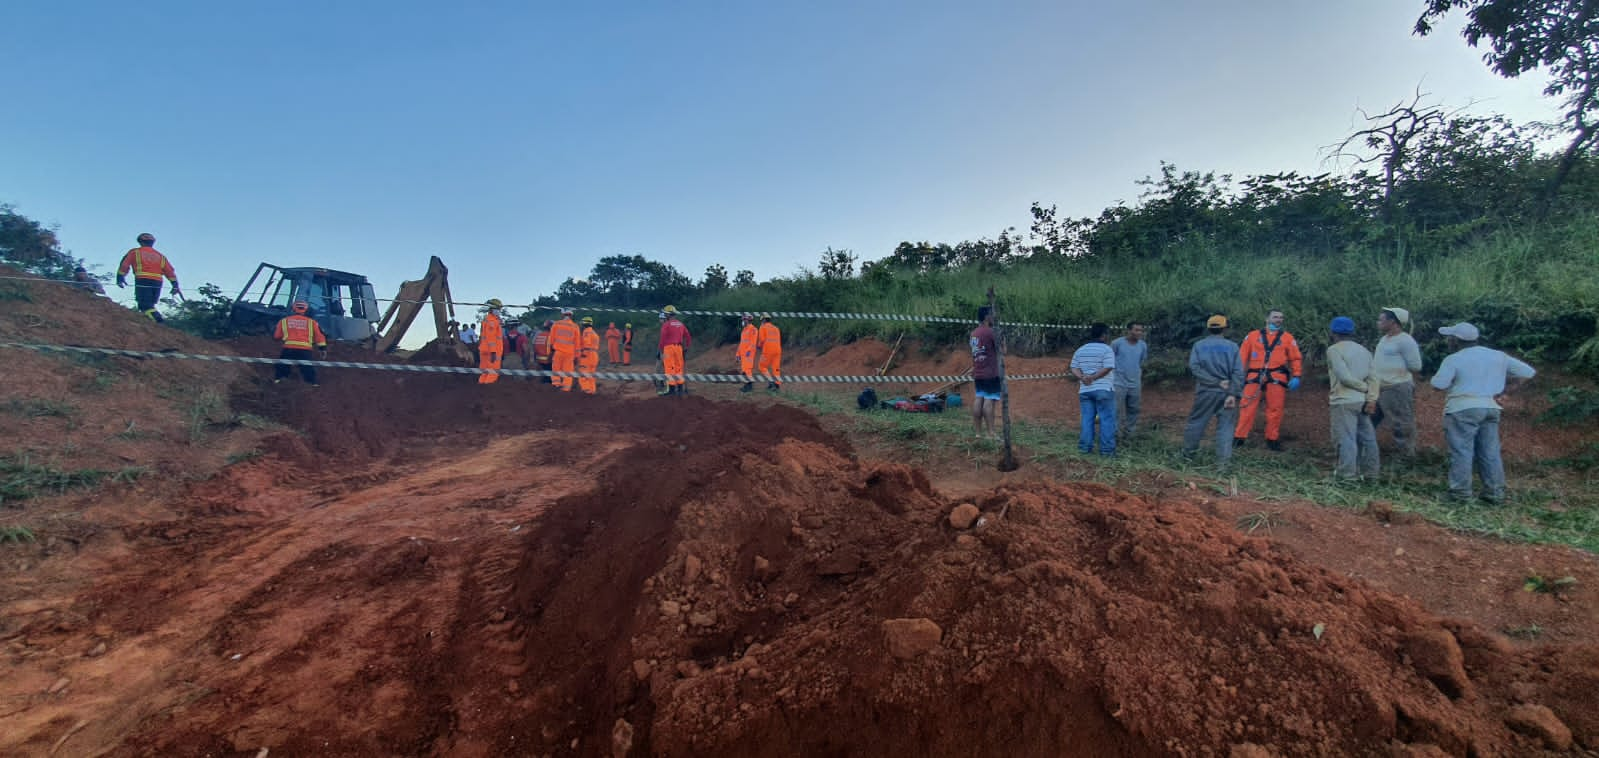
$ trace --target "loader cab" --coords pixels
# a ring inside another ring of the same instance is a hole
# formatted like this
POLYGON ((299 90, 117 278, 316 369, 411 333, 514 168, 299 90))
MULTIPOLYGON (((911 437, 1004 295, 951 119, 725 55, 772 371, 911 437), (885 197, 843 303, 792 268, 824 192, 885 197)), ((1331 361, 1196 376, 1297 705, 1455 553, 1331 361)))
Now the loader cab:
POLYGON ((372 285, 361 275, 321 268, 285 268, 262 262, 234 302, 230 316, 233 327, 245 334, 270 333, 278 320, 289 314, 293 301, 304 300, 309 306, 309 315, 317 321, 330 340, 357 342, 374 339, 380 314, 372 285))

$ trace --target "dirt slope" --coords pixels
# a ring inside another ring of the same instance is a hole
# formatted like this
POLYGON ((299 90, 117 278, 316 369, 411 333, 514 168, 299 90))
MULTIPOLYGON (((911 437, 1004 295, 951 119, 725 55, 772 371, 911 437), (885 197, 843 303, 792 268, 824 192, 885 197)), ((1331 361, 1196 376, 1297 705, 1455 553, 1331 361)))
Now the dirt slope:
POLYGON ((1516 646, 1472 622, 1439 618, 1414 602, 1309 563, 1184 499, 1152 499, 1070 482, 1026 481, 945 497, 915 468, 869 461, 795 407, 707 399, 560 395, 526 381, 479 386, 469 377, 332 372, 321 389, 271 385, 255 369, 232 377, 232 407, 294 428, 265 439, 260 456, 208 476, 77 499, 112 527, 89 533, 75 550, 5 562, 0 607, 0 755, 239 755, 701 755, 927 754, 932 755, 1269 755, 1384 754, 1527 755, 1599 748, 1599 646, 1583 643, 1516 646), (948 515, 964 499, 981 508, 983 526, 957 530, 948 515))

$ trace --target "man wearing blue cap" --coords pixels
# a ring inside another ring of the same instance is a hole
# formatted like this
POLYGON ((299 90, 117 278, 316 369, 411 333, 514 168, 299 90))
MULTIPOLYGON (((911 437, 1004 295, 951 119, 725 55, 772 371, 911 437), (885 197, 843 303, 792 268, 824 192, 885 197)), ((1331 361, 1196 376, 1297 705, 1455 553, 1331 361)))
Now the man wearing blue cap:
POLYGON ((1375 479, 1379 473, 1380 461, 1372 415, 1375 410, 1381 385, 1373 373, 1373 355, 1354 339, 1355 324, 1352 318, 1339 316, 1332 319, 1329 326, 1332 342, 1326 351, 1330 380, 1329 402, 1331 438, 1337 454, 1334 477, 1342 480, 1375 479))

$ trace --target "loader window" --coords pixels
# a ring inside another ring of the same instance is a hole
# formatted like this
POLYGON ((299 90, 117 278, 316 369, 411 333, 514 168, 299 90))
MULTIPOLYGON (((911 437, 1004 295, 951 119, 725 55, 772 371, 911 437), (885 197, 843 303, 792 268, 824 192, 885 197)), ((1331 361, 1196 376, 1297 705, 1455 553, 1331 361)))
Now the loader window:
POLYGON ((274 276, 275 282, 271 284, 270 289, 271 295, 270 300, 266 301, 268 305, 285 309, 289 307, 294 288, 291 280, 279 277, 275 272, 274 276))

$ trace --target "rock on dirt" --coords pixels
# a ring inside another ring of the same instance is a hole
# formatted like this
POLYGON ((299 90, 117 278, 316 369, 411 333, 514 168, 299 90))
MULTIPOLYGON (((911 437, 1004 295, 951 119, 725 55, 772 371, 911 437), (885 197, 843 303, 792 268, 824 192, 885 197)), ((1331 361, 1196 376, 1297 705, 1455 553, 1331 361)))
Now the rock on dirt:
POLYGON ((1567 750, 1571 747, 1573 740, 1571 731, 1548 707, 1535 704, 1523 704, 1512 709, 1505 718, 1506 724, 1515 731, 1540 739, 1548 749, 1559 751, 1567 750))
POLYGON ((894 619, 884 621, 882 626, 889 651, 895 658, 908 659, 916 657, 937 647, 942 637, 942 630, 936 623, 926 618, 894 619))
POLYGON ((693 555, 687 555, 684 560, 684 585, 692 585, 701 575, 703 570, 703 563, 701 559, 693 555))
POLYGON ((1434 628, 1414 631, 1405 638, 1403 649, 1417 672, 1437 686, 1439 690, 1452 699, 1458 699, 1466 695, 1470 683, 1464 667, 1464 656, 1454 635, 1445 629, 1434 628))
POLYGON ((677 601, 665 600, 660 603, 659 608, 661 614, 668 617, 677 617, 681 612, 681 606, 677 601))
POLYGON ((955 508, 949 515, 949 522, 952 527, 963 530, 970 528, 979 516, 980 512, 976 506, 970 503, 963 503, 955 508))
POLYGON ((612 758, 623 758, 632 750, 634 735, 634 727, 624 719, 618 718, 613 725, 612 734, 612 758))

